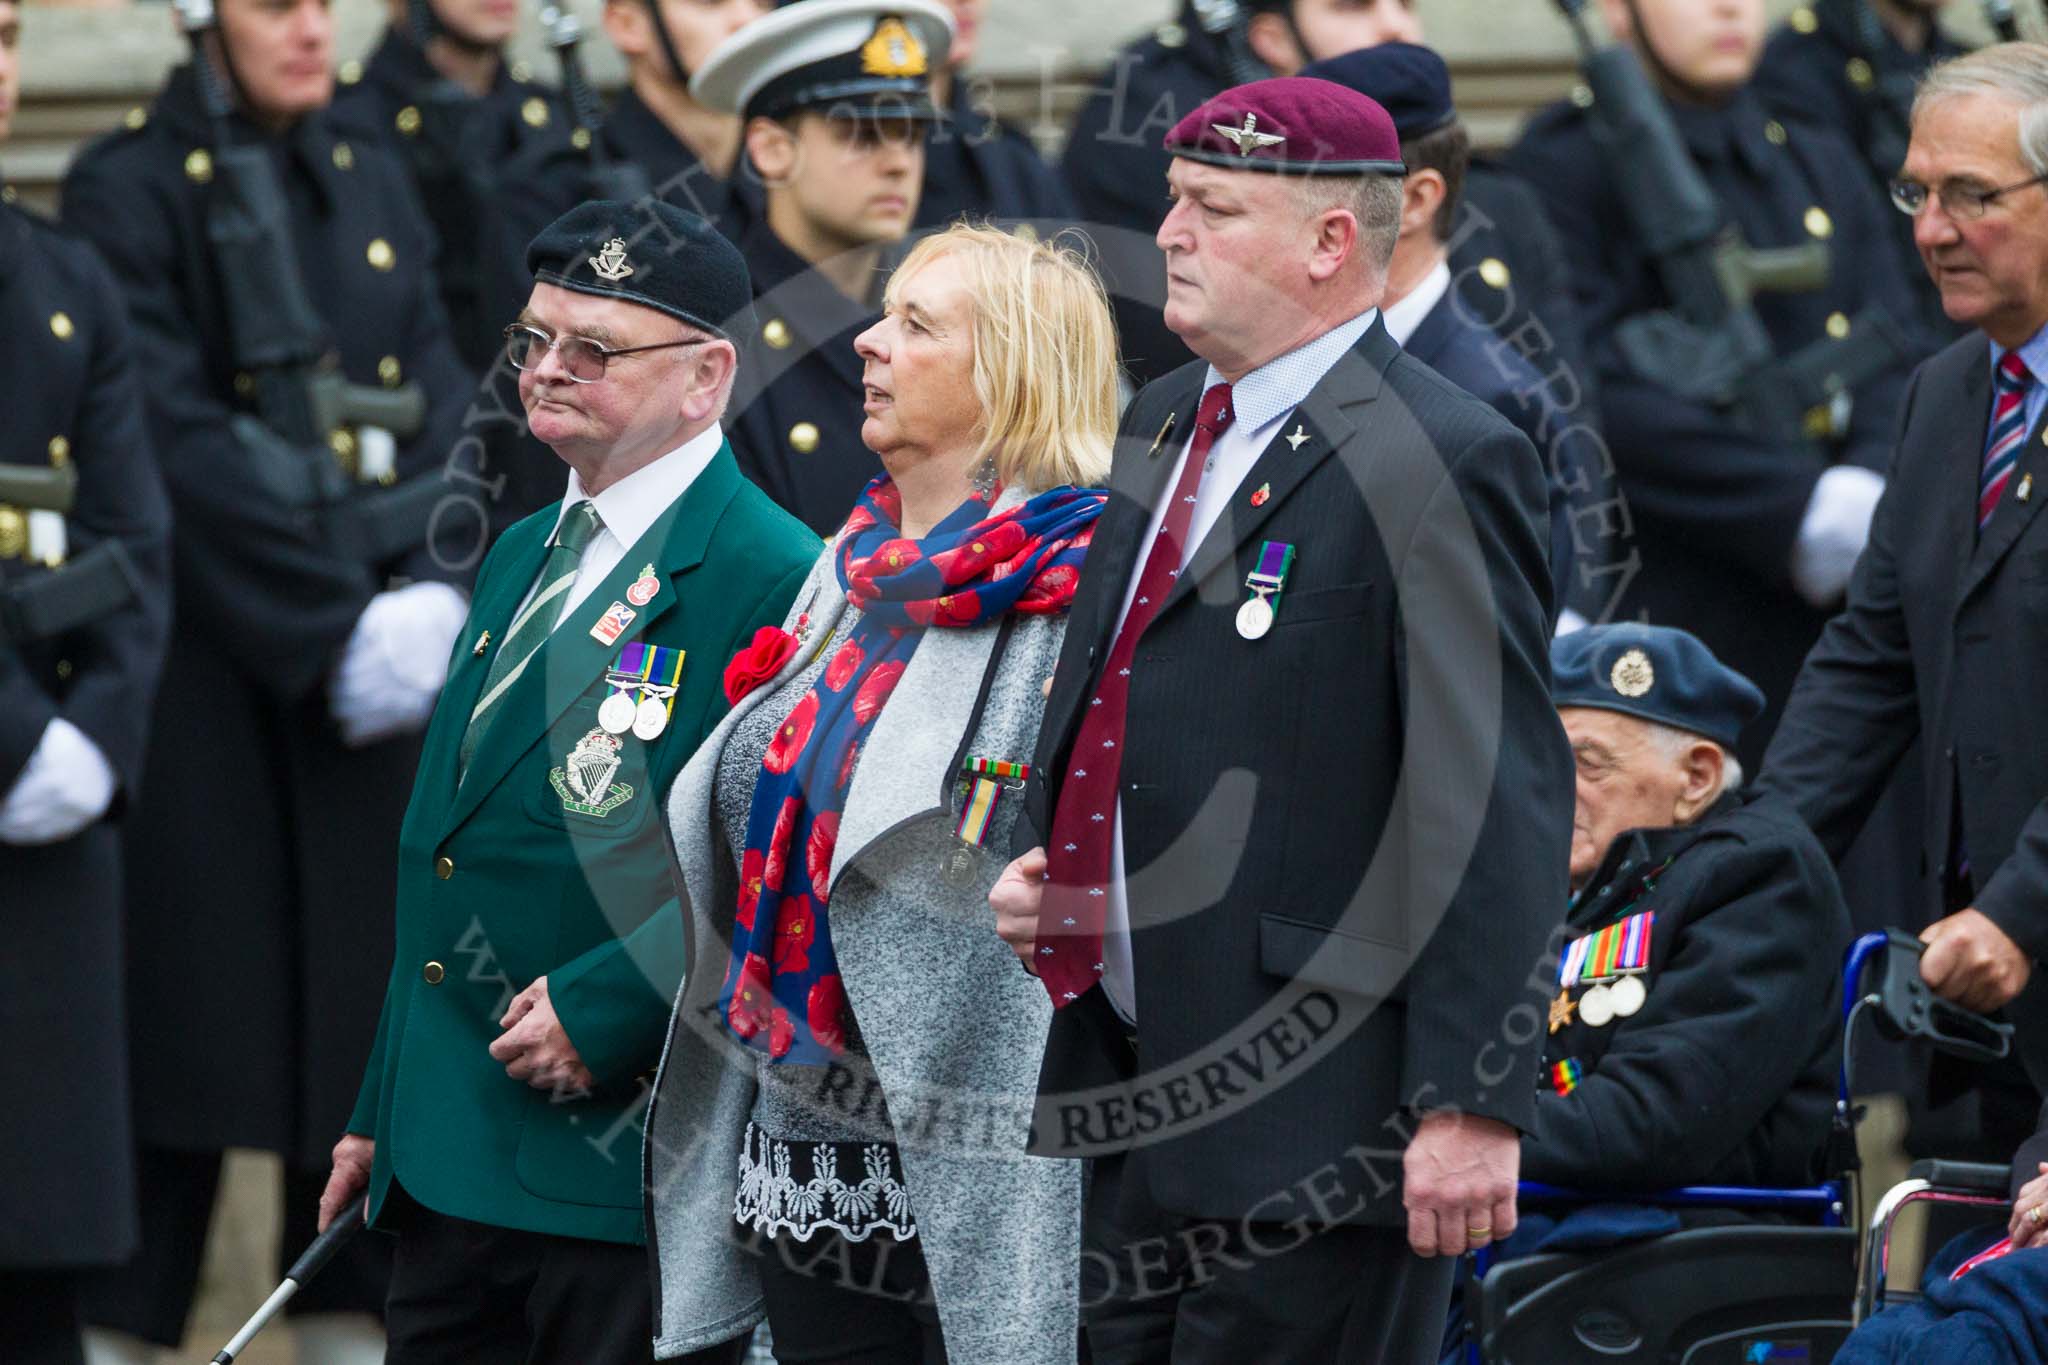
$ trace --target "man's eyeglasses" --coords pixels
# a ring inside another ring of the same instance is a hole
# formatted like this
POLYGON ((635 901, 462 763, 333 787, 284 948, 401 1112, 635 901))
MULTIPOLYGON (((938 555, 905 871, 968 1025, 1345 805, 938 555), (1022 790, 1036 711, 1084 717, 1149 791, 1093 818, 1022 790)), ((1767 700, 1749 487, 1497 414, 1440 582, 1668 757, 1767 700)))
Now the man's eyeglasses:
POLYGON ((664 349, 703 344, 715 338, 695 338, 624 348, 608 347, 590 339, 576 336, 556 337, 538 327, 514 323, 504 330, 507 360, 518 370, 529 371, 541 366, 549 350, 558 350, 564 370, 573 382, 587 384, 603 379, 609 361, 613 358, 664 349))
POLYGON ((1964 184, 1948 184, 1935 191, 1920 182, 1902 178, 1893 180, 1888 187, 1892 204, 1901 212, 1916 217, 1926 207, 1931 195, 1938 199, 1945 213, 1954 220, 1980 220, 1992 202, 2012 192, 2048 181, 2048 174, 2041 174, 2013 184, 1991 189, 1981 189, 1964 184))

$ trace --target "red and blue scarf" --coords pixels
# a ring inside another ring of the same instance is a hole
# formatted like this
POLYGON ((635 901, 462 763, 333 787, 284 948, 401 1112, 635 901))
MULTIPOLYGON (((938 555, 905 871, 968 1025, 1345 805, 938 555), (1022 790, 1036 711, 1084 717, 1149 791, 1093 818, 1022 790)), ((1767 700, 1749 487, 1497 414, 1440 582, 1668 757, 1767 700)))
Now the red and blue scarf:
POLYGON ((901 496, 885 475, 867 487, 836 540, 836 576, 861 618, 832 654, 825 669, 776 732, 762 759, 749 814, 730 961, 719 1001, 722 1017, 736 1036, 778 1061, 824 1064, 845 1050, 847 1005, 825 913, 840 817, 862 745, 927 627, 973 628, 1010 614, 1047 615, 1068 611, 1089 540, 1106 499, 1102 491, 1058 487, 990 516, 993 495, 970 498, 919 540, 900 535, 901 496))

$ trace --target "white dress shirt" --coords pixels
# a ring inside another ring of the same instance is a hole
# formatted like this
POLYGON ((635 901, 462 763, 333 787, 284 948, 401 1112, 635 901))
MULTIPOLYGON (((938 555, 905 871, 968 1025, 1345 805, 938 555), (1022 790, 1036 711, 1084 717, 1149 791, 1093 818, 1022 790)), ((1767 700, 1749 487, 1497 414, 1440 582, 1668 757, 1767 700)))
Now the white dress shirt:
MULTIPOLYGON (((1343 355, 1354 347, 1379 313, 1371 309, 1242 377, 1232 388, 1233 423, 1212 443, 1181 558, 1183 568, 1224 515, 1240 485, 1289 417, 1343 355)), ((1112 833, 1112 855, 1105 922, 1103 987, 1112 1005, 1127 1021, 1136 1022, 1137 1012, 1130 942, 1120 800, 1112 833)), ((1194 435, 1192 428, 1149 521, 1117 621, 1119 632, 1133 602, 1145 559, 1145 550, 1160 532, 1171 492, 1181 477, 1194 435)), ((1224 380, 1212 366, 1203 380, 1203 391, 1224 380)))
POLYGON ((1396 344, 1405 348, 1414 332, 1449 290, 1453 278, 1447 261, 1441 261, 1418 285, 1399 301, 1386 306, 1383 311, 1384 324, 1389 335, 1396 344))
POLYGON ((563 622, 626 557, 627 552, 662 514, 684 494, 725 442, 720 424, 715 423, 705 432, 592 496, 585 493, 579 475, 571 470, 556 529, 549 534, 548 545, 554 545, 562 517, 580 501, 593 501, 602 524, 583 551, 574 585, 565 593, 553 626, 563 622))

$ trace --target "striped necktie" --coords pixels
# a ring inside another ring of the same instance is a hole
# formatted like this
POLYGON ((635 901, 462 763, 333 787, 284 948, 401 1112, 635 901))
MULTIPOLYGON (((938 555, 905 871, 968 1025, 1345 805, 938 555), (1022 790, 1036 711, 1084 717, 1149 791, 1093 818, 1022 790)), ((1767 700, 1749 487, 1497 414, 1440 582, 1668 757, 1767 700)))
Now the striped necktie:
POLYGON ((2026 433, 2025 395, 2034 378, 2017 351, 2009 351, 2001 357, 1994 370, 1994 403, 1980 479, 1978 521, 1980 529, 1988 523, 2018 462, 2026 433))
POLYGON ((527 664, 549 636, 560 613, 560 602, 576 582, 582 553, 603 524, 593 503, 584 499, 566 513, 531 597, 513 620, 489 670, 482 693, 473 710, 458 750, 458 774, 465 773, 478 742, 527 664))

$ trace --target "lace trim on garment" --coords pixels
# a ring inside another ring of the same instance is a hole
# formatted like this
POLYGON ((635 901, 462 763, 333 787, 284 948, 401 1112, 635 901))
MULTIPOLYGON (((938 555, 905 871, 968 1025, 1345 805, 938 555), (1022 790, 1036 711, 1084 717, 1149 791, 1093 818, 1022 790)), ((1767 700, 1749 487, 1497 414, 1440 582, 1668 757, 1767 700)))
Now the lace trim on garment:
POLYGON ((820 1228, 831 1228, 850 1241, 863 1241, 879 1230, 902 1240, 916 1235, 916 1224, 894 1146, 887 1143, 844 1144, 774 1139, 749 1121, 743 1140, 734 1215, 740 1224, 771 1236, 784 1232, 806 1241, 820 1228), (860 1165, 859 1179, 849 1182, 838 1174, 842 1160, 860 1165))

